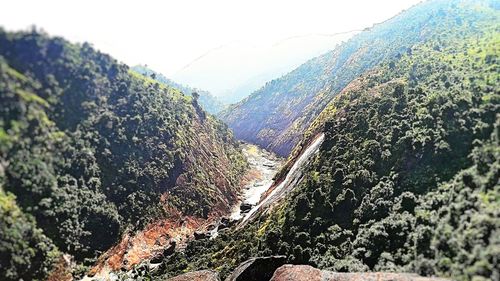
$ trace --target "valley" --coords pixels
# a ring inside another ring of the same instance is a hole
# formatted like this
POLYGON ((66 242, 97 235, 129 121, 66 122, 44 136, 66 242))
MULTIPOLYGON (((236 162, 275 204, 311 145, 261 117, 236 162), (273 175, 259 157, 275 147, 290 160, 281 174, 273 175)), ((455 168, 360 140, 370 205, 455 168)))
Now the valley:
MULTIPOLYGON (((35 28, 18 31, 0 30, 0 280, 97 281, 117 280, 170 281, 196 280, 259 281, 305 280, 500 281, 500 4, 494 0, 426 0, 350 36, 344 43, 335 39, 328 52, 310 59, 289 72, 248 90, 238 90, 237 102, 228 106, 209 91, 176 82, 142 64, 131 66, 85 42, 76 43, 35 28)), ((254 60, 251 56, 219 63, 223 51, 198 62, 203 66, 185 70, 210 83, 237 84, 230 76, 249 71, 241 61, 254 60), (227 70, 228 75, 209 82, 218 71, 210 72, 210 64, 227 70)), ((302 57, 292 51, 279 61, 302 61, 302 57)), ((166 46, 187 48, 182 40, 169 40, 166 46)), ((253 62, 264 67, 269 61, 253 62)), ((164 64, 160 55, 155 65, 164 64)), ((170 28, 186 28, 181 23, 170 28)), ((277 18, 287 13, 272 13, 277 18)))
POLYGON ((149 224, 142 230, 132 235, 125 235, 119 243, 101 256, 95 266, 90 270, 89 275, 85 276, 84 280, 94 280, 105 279, 109 276, 117 277, 116 272, 125 271, 125 276, 131 277, 134 273, 134 268, 140 266, 147 266, 148 270, 154 270, 161 264, 161 260, 166 255, 170 255, 175 252, 184 251, 188 243, 194 240, 205 239, 215 239, 220 231, 226 231, 228 227, 239 224, 245 220, 260 206, 261 198, 274 183, 273 178, 283 160, 272 153, 251 144, 242 143, 242 151, 249 163, 249 168, 243 177, 240 196, 231 209, 230 213, 217 214, 205 219, 198 218, 194 216, 185 216, 179 212, 170 214, 169 218, 163 219, 149 224))
POLYGON ((315 137, 310 145, 305 148, 304 150, 286 173, 283 179, 279 178, 269 184, 267 188, 262 191, 264 194, 260 200, 255 201, 255 205, 244 217, 241 222, 242 225, 256 215, 257 212, 265 210, 291 192, 294 187, 298 185, 303 176, 303 171, 304 167, 318 151, 320 146, 324 139, 324 135, 321 134, 315 137))

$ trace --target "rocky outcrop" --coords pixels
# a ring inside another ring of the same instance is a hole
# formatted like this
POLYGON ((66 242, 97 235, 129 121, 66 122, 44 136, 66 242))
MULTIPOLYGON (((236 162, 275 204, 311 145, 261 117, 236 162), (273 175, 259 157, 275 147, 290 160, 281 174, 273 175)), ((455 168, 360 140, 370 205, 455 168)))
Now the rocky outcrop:
POLYGON ((200 231, 195 231, 193 235, 195 240, 199 240, 206 239, 210 237, 210 234, 208 232, 200 231))
POLYGON ((260 212, 264 210, 269 209, 271 205, 275 204, 285 197, 299 184, 303 177, 302 171, 313 155, 318 152, 320 147, 324 140, 325 136, 322 132, 312 139, 313 140, 294 162, 284 177, 282 181, 275 180, 273 185, 263 194, 259 203, 249 211, 247 215, 242 220, 238 227, 242 228, 246 222, 252 220, 260 212))
POLYGON ((186 273, 178 276, 167 279, 165 280, 168 281, 220 281, 220 279, 218 273, 214 271, 208 270, 201 270, 203 271, 198 271, 186 273))
POLYGON ((241 213, 246 213, 250 211, 252 209, 253 205, 245 202, 244 202, 240 205, 240 209, 241 213))
POLYGON ((237 267, 230 276, 226 278, 226 281, 259 281, 268 280, 272 277, 275 270, 281 266, 286 262, 286 256, 271 256, 269 257, 258 257, 250 259, 244 262, 237 267))
MULTIPOLYGON (((271 256, 269 257, 261 257, 253 258, 244 262, 233 271, 233 273, 224 281, 305 281, 303 280, 312 281, 451 281, 447 279, 433 277, 423 277, 416 274, 406 273, 376 272, 341 273, 318 269, 308 265, 298 265, 284 264, 285 260, 285 256, 271 256)), ((220 281, 219 275, 215 271, 203 270, 183 274, 172 278, 166 279, 168 281, 220 281)))
POLYGON ((161 263, 165 257, 167 257, 171 255, 175 252, 176 247, 176 243, 177 244, 175 240, 172 240, 168 243, 170 244, 159 254, 151 259, 150 262, 153 263, 161 263))
POLYGON ((287 264, 280 267, 275 271, 271 279, 271 280, 275 281, 279 281, 288 280, 286 281, 299 280, 321 281, 322 274, 321 270, 312 267, 307 265, 291 265, 287 264))
POLYGON ((275 271, 270 281, 299 281, 303 280, 314 281, 386 281, 450 281, 446 279, 430 277, 422 277, 416 274, 400 273, 375 272, 359 273, 340 273, 317 269, 307 265, 292 265, 288 264, 280 267, 275 271))
POLYGON ((231 218, 223 217, 222 217, 219 224, 218 229, 220 230, 224 229, 229 228, 235 224, 235 221, 230 219, 231 218))

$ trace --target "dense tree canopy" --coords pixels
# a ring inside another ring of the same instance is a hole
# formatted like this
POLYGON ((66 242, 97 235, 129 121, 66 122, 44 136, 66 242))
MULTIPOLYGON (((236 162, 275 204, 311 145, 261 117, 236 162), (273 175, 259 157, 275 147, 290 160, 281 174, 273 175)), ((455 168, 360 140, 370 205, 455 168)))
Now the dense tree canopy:
MULTIPOLYGON (((73 255, 77 261, 88 263, 113 245, 124 231, 140 228, 152 220, 170 215, 169 210, 176 209, 187 215, 206 217, 212 212, 222 212, 237 197, 238 183, 246 164, 238 146, 225 125, 206 113, 189 97, 172 88, 157 83, 148 78, 129 71, 128 67, 97 51, 87 44, 73 45, 60 38, 52 38, 35 30, 31 32, 10 33, 0 30, 0 161, 5 189, 17 197, 7 197, 10 202, 17 202, 21 227, 23 217, 31 215, 35 218, 33 239, 46 239, 49 246, 36 251, 51 249, 52 242, 62 251, 73 255)), ((43 269, 36 266, 46 266, 42 257, 49 252, 21 256, 33 263, 33 269, 22 276, 42 276, 43 269)), ((0 253, 23 254, 9 250, 8 245, 0 253)), ((25 230, 19 228, 18 235, 30 237, 25 230)), ((8 275, 8 279, 17 279, 16 275, 8 275)), ((32 221, 25 219, 27 228, 32 221)), ((11 267, 24 266, 20 263, 11 267)))
MULTIPOLYGON (((455 28, 437 33, 423 42, 387 59, 383 63, 353 80, 329 103, 304 135, 291 159, 318 133, 325 133, 325 139, 313 160, 303 169, 304 177, 291 196, 251 223, 246 229, 237 230, 220 238, 202 252, 200 242, 190 245, 196 250, 168 260, 166 265, 178 260, 190 268, 216 268, 225 273, 244 259, 252 256, 278 254, 286 255, 291 263, 308 264, 336 271, 399 271, 450 277, 454 280, 496 280, 499 271, 500 191, 500 80, 498 11, 488 6, 478 6, 476 12, 485 13, 490 20, 466 12, 459 17, 455 28)), ((288 172, 286 167, 278 177, 288 172)))
POLYGON ((499 174, 498 127, 500 108, 500 96, 498 90, 498 62, 495 55, 499 36, 489 30, 475 37, 453 39, 445 38, 450 45, 428 43, 412 50, 412 54, 385 65, 355 81, 330 104, 322 122, 326 137, 319 155, 308 168, 309 172, 301 186, 281 214, 283 224, 265 236, 275 245, 276 234, 281 242, 275 251, 291 254, 294 260, 337 270, 408 270, 428 274, 450 275, 457 279, 469 280, 478 275, 489 279, 498 267, 494 257, 498 247, 497 235, 500 224, 498 210, 499 174))
POLYGON ((402 54, 411 49, 414 45, 429 41, 439 44, 435 36, 447 32, 468 33, 475 32, 478 23, 499 21, 495 14, 498 9, 497 1, 491 0, 431 0, 424 1, 388 20, 375 25, 356 35, 330 52, 310 60, 283 77, 273 80, 241 102, 231 106, 220 113, 221 118, 234 130, 236 137, 255 143, 286 157, 300 141, 303 133, 323 110, 330 101, 355 78, 385 61, 402 54))
MULTIPOLYGON (((283 254, 292 263, 303 263, 337 271, 404 271, 443 276, 462 281, 499 279, 500 268, 500 64, 498 56, 500 43, 500 6, 493 0, 432 0, 419 5, 358 35, 328 54, 312 60, 283 78, 271 82, 233 109, 236 115, 224 115, 234 128, 248 130, 241 136, 285 154, 297 143, 287 163, 277 177, 278 181, 288 172, 290 165, 318 133, 326 137, 312 160, 300 168, 301 176, 291 192, 241 229, 227 228, 213 240, 203 239, 193 241, 182 251, 167 255, 154 273, 145 273, 157 279, 194 269, 213 268, 226 275, 239 263, 252 256, 283 254)), ((86 44, 78 45, 36 31, 12 33, 0 30, 0 280, 43 280, 62 254, 69 253, 84 270, 125 233, 141 229, 150 222, 176 214, 207 218, 226 213, 238 194, 238 184, 247 165, 238 144, 226 126, 202 109, 202 95, 190 97, 169 86, 142 75, 86 44)))
POLYGON ((216 114, 220 112, 224 108, 224 104, 216 97, 207 91, 191 87, 177 83, 168 78, 163 75, 152 70, 146 66, 139 65, 132 67, 132 70, 137 72, 145 76, 151 77, 153 79, 159 82, 179 90, 186 95, 190 95, 195 92, 199 94, 199 99, 200 103, 204 110, 212 114, 216 114))

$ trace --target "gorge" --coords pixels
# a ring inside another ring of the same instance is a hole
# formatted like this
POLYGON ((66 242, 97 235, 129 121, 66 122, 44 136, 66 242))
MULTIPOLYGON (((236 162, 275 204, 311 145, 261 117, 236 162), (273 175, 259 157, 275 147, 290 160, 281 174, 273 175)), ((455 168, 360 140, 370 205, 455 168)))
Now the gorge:
POLYGON ((500 280, 500 6, 497 0, 426 0, 356 34, 324 54, 307 61, 289 73, 274 79, 235 104, 225 105, 209 92, 178 83, 145 66, 130 67, 87 43, 74 43, 34 28, 22 31, 0 30, 0 280, 277 280, 447 280, 470 281, 500 280))

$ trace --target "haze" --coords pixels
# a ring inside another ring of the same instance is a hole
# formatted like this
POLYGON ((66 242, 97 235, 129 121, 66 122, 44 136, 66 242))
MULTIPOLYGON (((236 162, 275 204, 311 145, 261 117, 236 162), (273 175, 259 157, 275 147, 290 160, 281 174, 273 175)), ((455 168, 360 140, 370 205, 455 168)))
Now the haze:
MULTIPOLYGON (((360 30, 387 19, 419 2, 418 0, 399 0, 365 1, 361 0, 339 1, 318 0, 308 1, 234 1, 227 0, 205 1, 96 1, 51 1, 18 0, 4 2, 0 14, 2 26, 9 30, 26 29, 33 24, 53 35, 59 35, 77 42, 90 42, 97 48, 130 65, 144 64, 182 83, 208 90, 218 96, 240 96, 254 90, 267 81, 288 72, 310 58, 334 48, 337 43, 350 37, 354 32, 335 35, 343 32, 360 30)), ((232 103, 239 98, 226 98, 232 103)))

